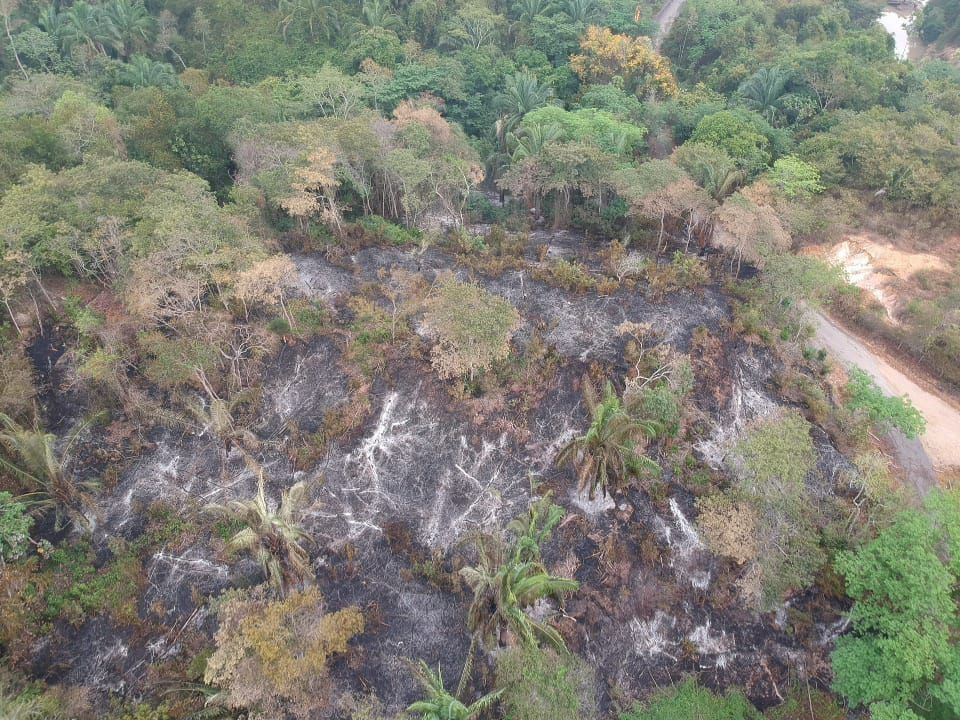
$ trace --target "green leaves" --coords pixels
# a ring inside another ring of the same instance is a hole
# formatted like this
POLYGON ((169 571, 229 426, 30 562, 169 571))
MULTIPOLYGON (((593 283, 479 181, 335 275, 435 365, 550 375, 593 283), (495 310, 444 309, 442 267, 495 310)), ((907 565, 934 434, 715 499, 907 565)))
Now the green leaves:
POLYGON ((847 593, 855 602, 850 614, 853 631, 838 640, 832 657, 835 676, 834 689, 846 696, 851 705, 869 705, 876 710, 875 717, 903 717, 908 706, 924 703, 929 695, 949 704, 954 712, 960 711, 960 696, 956 691, 960 677, 960 665, 953 635, 957 628, 957 609, 953 594, 958 579, 940 553, 943 541, 943 530, 937 527, 937 518, 955 521, 956 495, 951 495, 954 502, 943 505, 943 499, 935 496, 927 513, 911 510, 902 513, 896 523, 882 532, 874 541, 856 553, 845 553, 838 556, 835 567, 846 577, 847 593))
POLYGON ((659 693, 644 707, 637 707, 621 716, 620 720, 716 720, 758 720, 762 717, 741 692, 731 691, 725 696, 717 696, 708 689, 700 687, 693 678, 689 678, 682 683, 659 693))
POLYGON ((27 507, 24 503, 16 501, 9 492, 0 492, 0 566, 4 562, 15 560, 23 555, 29 544, 29 533, 33 523, 33 519, 27 512, 27 507))
POLYGON ((915 408, 908 396, 896 397, 887 396, 872 377, 859 368, 852 368, 846 390, 849 396, 846 406, 852 410, 863 410, 871 422, 881 427, 898 429, 909 438, 917 438, 926 430, 926 423, 920 411, 915 408))
POLYGON ((445 688, 439 667, 435 673, 422 659, 415 668, 417 678, 426 693, 427 697, 410 705, 405 711, 418 714, 423 720, 472 720, 496 702, 502 691, 486 694, 468 706, 449 693, 445 688))
POLYGON ((526 613, 526 609, 545 597, 558 597, 578 589, 579 585, 575 580, 550 575, 540 558, 540 548, 562 517, 563 511, 546 497, 531 505, 528 514, 520 516, 510 523, 509 529, 515 537, 509 544, 501 534, 480 534, 473 541, 478 557, 476 565, 462 568, 459 573, 474 592, 474 598, 468 613, 468 628, 484 639, 498 643, 502 629, 509 629, 524 645, 534 645, 543 640, 561 652, 566 647, 557 630, 545 622, 535 620, 526 613))
POLYGON ((282 493, 278 509, 273 509, 266 499, 264 475, 261 469, 259 477, 256 497, 245 501, 235 500, 226 505, 210 505, 205 510, 224 519, 240 521, 244 525, 226 542, 229 548, 250 552, 260 564, 270 584, 282 595, 292 586, 301 584, 310 577, 310 565, 309 556, 303 544, 311 539, 300 525, 300 515, 308 503, 306 488, 303 483, 296 483, 282 493))
POLYGON ((657 472, 660 468, 652 461, 643 457, 642 448, 648 439, 656 436, 658 428, 651 422, 642 422, 625 408, 609 382, 605 386, 603 398, 599 400, 593 397, 589 379, 584 379, 585 395, 592 414, 591 424, 584 435, 572 438, 560 451, 556 461, 558 465, 572 464, 576 469, 582 491, 588 491, 591 499, 599 492, 606 497, 615 489, 619 490, 628 479, 643 470, 657 472))
POLYGON ((756 513, 757 560, 760 588, 749 588, 761 606, 769 608, 778 603, 787 591, 807 585, 825 558, 819 546, 815 512, 806 489, 805 478, 814 467, 818 455, 810 435, 810 425, 797 413, 756 422, 735 447, 744 465, 737 483, 737 491, 756 513))

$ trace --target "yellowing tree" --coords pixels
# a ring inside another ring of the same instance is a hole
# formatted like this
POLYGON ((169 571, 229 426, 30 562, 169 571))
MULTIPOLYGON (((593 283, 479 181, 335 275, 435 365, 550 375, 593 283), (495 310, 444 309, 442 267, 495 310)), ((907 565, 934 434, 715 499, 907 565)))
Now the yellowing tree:
POLYGON ((571 57, 571 66, 583 82, 597 84, 612 83, 639 96, 645 96, 651 93, 660 98, 672 97, 678 94, 678 86, 667 59, 656 52, 648 38, 617 34, 606 28, 590 26, 580 43, 582 53, 571 57))
POLYGON ((282 208, 302 222, 307 218, 316 216, 339 232, 341 228, 342 215, 336 200, 336 193, 338 182, 335 175, 336 157, 329 148, 310 142, 311 148, 305 159, 305 164, 295 168, 290 186, 291 194, 281 199, 279 203, 282 208))
POLYGON ((790 234, 782 225, 776 212, 768 205, 755 203, 744 192, 737 192, 723 203, 713 214, 714 220, 713 244, 731 253, 731 263, 735 258, 738 268, 743 259, 761 268, 767 259, 776 254, 789 250, 791 243, 790 234))
POLYGON ((347 652, 349 640, 364 631, 363 613, 356 607, 348 607, 326 615, 324 600, 317 589, 311 588, 278 601, 268 601, 262 589, 255 589, 248 598, 236 596, 223 602, 218 613, 220 622, 216 637, 217 648, 207 662, 204 681, 224 690, 225 702, 230 708, 252 710, 251 717, 281 717, 288 713, 295 718, 315 717, 331 701, 331 684, 327 664, 332 657, 347 652))
POLYGON ((294 287, 296 280, 296 267, 287 255, 275 255, 254 263, 249 267, 237 274, 234 284, 235 295, 243 305, 246 314, 251 307, 279 305, 285 317, 292 321, 284 302, 286 290, 294 287))

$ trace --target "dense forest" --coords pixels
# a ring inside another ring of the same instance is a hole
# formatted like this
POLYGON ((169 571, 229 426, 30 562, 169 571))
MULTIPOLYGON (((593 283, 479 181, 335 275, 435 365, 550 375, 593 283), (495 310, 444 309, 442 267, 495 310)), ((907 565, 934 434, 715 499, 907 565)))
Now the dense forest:
POLYGON ((947 720, 960 715, 960 403, 960 2, 949 0, 891 9, 874 0, 233 0, 0 0, 0 719, 173 720, 190 718, 504 720, 947 720), (878 17, 899 12, 911 45, 902 54, 878 17))

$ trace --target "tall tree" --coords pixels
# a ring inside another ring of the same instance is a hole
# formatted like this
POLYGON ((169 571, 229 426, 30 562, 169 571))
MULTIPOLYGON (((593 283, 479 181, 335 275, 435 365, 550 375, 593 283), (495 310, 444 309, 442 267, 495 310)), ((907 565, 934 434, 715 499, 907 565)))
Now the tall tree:
POLYGON ((614 77, 620 78, 624 89, 641 97, 652 95, 662 98, 674 97, 679 91, 668 60, 656 52, 649 38, 641 37, 635 38, 625 35, 613 33, 610 29, 590 26, 580 42, 580 53, 570 58, 570 65, 584 83, 610 83, 614 77))
POLYGON ((494 102, 501 114, 496 127, 498 137, 503 145, 507 133, 514 131, 525 114, 550 102, 553 92, 551 88, 541 83, 537 77, 528 71, 521 71, 507 76, 504 80, 504 89, 496 98, 494 102))
POLYGON ((960 520, 960 505, 956 491, 932 496, 925 511, 909 510, 901 514, 893 525, 881 531, 876 539, 856 552, 839 554, 836 565, 845 578, 847 594, 855 601, 850 612, 852 631, 837 640, 832 659, 835 678, 834 689, 845 696, 852 706, 870 706, 872 717, 907 718, 926 717, 933 707, 937 717, 951 717, 960 712, 960 647, 957 643, 958 612, 956 598, 960 560, 956 529, 960 520))
POLYGON ((143 55, 134 55, 122 70, 121 77, 124 82, 135 87, 149 87, 154 86, 159 87, 174 85, 177 79, 175 71, 169 63, 155 61, 143 55))
POLYGON ((19 0, 0 0, 0 14, 3 20, 5 34, 18 68, 25 79, 29 79, 29 76, 21 60, 17 44, 13 38, 12 31, 16 23, 14 16, 19 7, 19 0))
POLYGON ((105 46, 110 42, 111 38, 110 30, 106 23, 102 8, 82 0, 79 0, 64 12, 64 21, 62 33, 63 42, 69 47, 79 44, 85 46, 91 54, 106 54, 105 46))
MULTIPOLYGON (((306 28, 309 38, 315 40, 320 37, 328 40, 341 29, 340 15, 336 7, 326 0, 280 0, 279 9, 281 15, 280 26, 285 40, 291 26, 297 25, 306 28)), ((373 7, 365 5, 365 15, 368 9, 372 15, 374 11, 373 7)), ((378 6, 377 12, 381 11, 378 6)))

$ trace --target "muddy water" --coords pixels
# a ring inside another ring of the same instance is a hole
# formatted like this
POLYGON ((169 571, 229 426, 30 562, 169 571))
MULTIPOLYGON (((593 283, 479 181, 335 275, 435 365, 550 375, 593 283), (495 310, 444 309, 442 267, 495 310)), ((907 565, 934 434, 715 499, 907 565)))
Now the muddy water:
POLYGON ((916 17, 916 13, 926 4, 927 0, 917 0, 914 13, 904 9, 902 5, 895 8, 889 5, 887 10, 880 15, 878 21, 894 39, 896 57, 901 60, 908 59, 913 38, 911 36, 910 27, 916 17))

